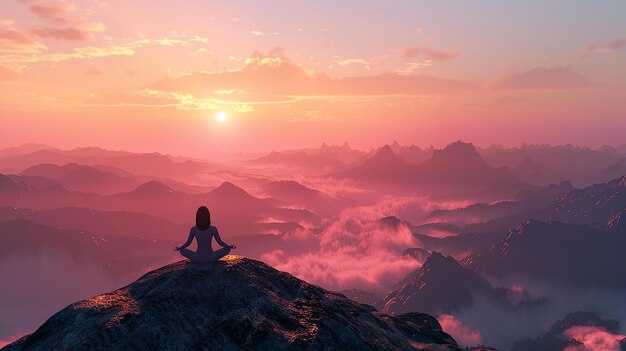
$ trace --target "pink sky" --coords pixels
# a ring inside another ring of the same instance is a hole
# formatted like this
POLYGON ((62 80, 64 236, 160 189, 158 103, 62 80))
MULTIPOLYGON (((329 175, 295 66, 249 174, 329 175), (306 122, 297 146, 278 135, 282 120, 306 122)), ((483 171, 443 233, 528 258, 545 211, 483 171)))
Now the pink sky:
POLYGON ((144 151, 159 151, 199 156, 215 152, 258 151, 348 142, 356 147, 370 148, 396 140, 401 143, 442 146, 458 138, 486 146, 492 144, 517 145, 523 142, 588 145, 623 144, 626 130, 626 27, 618 14, 626 11, 626 4, 618 2, 595 5, 584 1, 526 2, 519 4, 444 2, 429 5, 414 1, 399 1, 383 5, 375 1, 303 1, 296 5, 288 2, 190 1, 181 6, 169 1, 7 0, 0 16, 0 147, 38 141, 60 147, 93 146, 144 151), (219 124, 213 116, 222 110, 228 118, 219 124))

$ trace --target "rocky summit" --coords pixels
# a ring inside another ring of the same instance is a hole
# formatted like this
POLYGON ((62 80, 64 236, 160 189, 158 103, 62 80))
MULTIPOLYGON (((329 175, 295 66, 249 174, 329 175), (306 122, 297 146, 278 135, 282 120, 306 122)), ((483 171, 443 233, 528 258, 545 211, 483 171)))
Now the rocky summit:
POLYGON ((150 272, 126 287, 72 304, 54 315, 32 334, 6 346, 6 350, 311 350, 460 350, 454 339, 444 332, 435 318, 421 313, 414 313, 392 316, 377 312, 373 307, 357 303, 340 294, 326 290, 279 271, 259 261, 237 256, 227 256, 221 261, 209 265, 181 261, 150 272))

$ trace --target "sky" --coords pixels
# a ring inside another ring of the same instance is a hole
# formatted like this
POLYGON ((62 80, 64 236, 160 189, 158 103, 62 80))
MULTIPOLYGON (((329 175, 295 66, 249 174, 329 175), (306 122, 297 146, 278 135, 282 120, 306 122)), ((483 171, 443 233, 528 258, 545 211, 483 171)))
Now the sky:
POLYGON ((0 148, 34 141, 61 147, 92 146, 139 151, 157 151, 195 156, 234 152, 255 152, 347 142, 364 150, 392 142, 441 147, 459 138, 483 146, 494 144, 514 146, 524 143, 574 144, 583 146, 622 145, 626 131, 626 1, 361 1, 234 1, 10 0, 0 2, 0 148))

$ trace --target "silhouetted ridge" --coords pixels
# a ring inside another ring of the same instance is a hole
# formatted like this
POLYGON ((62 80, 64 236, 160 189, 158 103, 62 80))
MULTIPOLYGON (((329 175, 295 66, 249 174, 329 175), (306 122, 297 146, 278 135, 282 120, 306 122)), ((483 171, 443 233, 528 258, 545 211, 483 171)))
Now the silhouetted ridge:
POLYGON ((150 181, 143 184, 138 187, 129 193, 132 194, 137 195, 154 196, 165 195, 175 192, 171 188, 158 181, 150 181))
POLYGON ((474 299, 472 293, 480 292, 497 298, 491 285, 478 274, 464 268, 453 258, 434 251, 427 259, 423 266, 410 274, 403 280, 404 285, 391 293, 384 299, 385 306, 383 311, 393 313, 402 313, 414 311, 426 311, 433 314, 454 312, 465 306, 471 305, 474 299))
POLYGON ((604 224, 614 216, 618 212, 623 209, 626 203, 626 175, 605 183, 595 184, 585 188, 572 190, 564 194, 558 198, 546 208, 540 211, 537 217, 547 221, 557 221, 569 223, 587 224, 593 224, 595 225, 604 224))
POLYGON ((396 164, 400 161, 392 149, 389 145, 385 145, 379 149, 366 163, 372 163, 381 166, 388 165, 392 166, 396 164))
POLYGON ((320 350, 341 349, 364 350, 459 350, 454 340, 443 331, 435 318, 421 313, 412 313, 394 317, 379 313, 340 294, 324 290, 255 260, 234 256, 226 256, 224 260, 213 264, 194 264, 184 261, 169 265, 149 273, 124 288, 75 303, 54 315, 22 343, 24 350, 80 349, 101 350, 121 349, 188 350, 320 350))
POLYGON ((244 197, 253 197, 248 193, 244 189, 237 186, 230 182, 226 181, 216 188, 210 191, 209 194, 220 196, 229 197, 239 198, 244 197))
POLYGON ((402 220, 395 216, 387 216, 389 217, 380 218, 378 222, 385 227, 391 229, 397 230, 403 225, 408 227, 408 223, 402 220))
POLYGON ((458 141, 450 144, 441 150, 434 150, 433 154, 430 160, 427 161, 427 165, 432 168, 447 170, 456 169, 463 170, 486 169, 488 166, 473 145, 474 144, 458 141))
POLYGON ((0 174, 0 191, 7 193, 14 193, 26 190, 28 190, 30 187, 23 182, 17 182, 13 180, 7 176, 0 174))
POLYGON ((279 180, 270 182, 266 187, 267 191, 280 195, 288 194, 292 196, 311 196, 318 195, 321 193, 318 191, 310 188, 298 182, 290 180, 279 180))
POLYGON ((603 227, 597 228, 580 225, 555 222, 542 222, 534 220, 527 220, 509 231, 506 236, 485 252, 470 256, 464 260, 464 265, 475 271, 479 271, 497 277, 514 275, 549 281, 562 282, 575 285, 618 288, 626 287, 626 277, 621 273, 626 261, 623 250, 626 244, 626 235, 613 235, 603 227))

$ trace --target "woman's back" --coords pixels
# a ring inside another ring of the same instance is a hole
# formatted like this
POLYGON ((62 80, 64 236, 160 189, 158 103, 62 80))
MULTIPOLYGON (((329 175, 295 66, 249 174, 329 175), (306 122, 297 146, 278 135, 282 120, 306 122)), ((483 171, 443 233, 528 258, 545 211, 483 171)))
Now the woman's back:
POLYGON ((213 236, 217 233, 217 228, 211 225, 209 228, 203 231, 194 226, 193 230, 197 241, 197 252, 202 254, 209 253, 213 252, 212 244, 212 240, 213 236))

